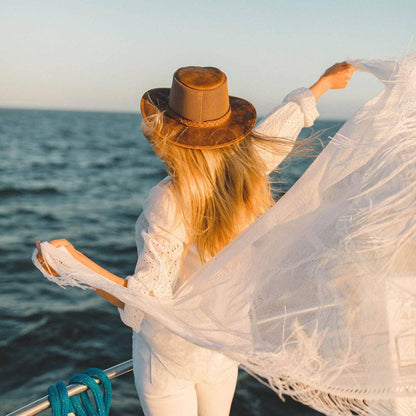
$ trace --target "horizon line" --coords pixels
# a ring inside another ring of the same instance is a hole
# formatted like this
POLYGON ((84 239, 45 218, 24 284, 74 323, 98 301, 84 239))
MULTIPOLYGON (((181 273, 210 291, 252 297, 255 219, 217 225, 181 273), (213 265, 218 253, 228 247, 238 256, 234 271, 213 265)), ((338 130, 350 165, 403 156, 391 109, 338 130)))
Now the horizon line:
MULTIPOLYGON (((141 113, 138 110, 137 112, 129 110, 120 110, 98 109, 93 109, 71 108, 61 108, 53 107, 55 108, 47 107, 18 107, 10 106, 12 107, 7 107, 0 105, 0 111, 4 110, 19 111, 38 111, 61 112, 76 112, 95 113, 118 114, 125 114, 136 115, 142 117, 141 113)), ((317 121, 332 121, 345 122, 349 118, 329 117, 328 116, 324 118, 317 119, 317 121)), ((257 120, 261 119, 267 115, 267 113, 258 115, 257 120)))

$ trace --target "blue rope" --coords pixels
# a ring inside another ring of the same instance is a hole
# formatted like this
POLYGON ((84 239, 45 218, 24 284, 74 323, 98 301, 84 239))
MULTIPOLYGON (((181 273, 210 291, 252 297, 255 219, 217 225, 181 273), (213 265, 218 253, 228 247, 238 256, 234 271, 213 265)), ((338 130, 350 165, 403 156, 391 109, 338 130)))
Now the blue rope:
POLYGON ((110 408, 111 407, 112 391, 111 381, 110 380, 103 370, 96 368, 89 368, 83 373, 89 376, 97 378, 101 383, 102 389, 103 401, 106 413, 109 414, 110 408))
POLYGON ((69 384, 82 384, 87 386, 88 390, 81 393, 77 396, 73 396, 69 398, 66 385, 62 380, 55 384, 48 387, 48 394, 52 412, 52 416, 67 416, 69 412, 79 416, 108 416, 110 411, 111 404, 112 390, 111 383, 105 372, 97 368, 90 368, 82 374, 75 375, 70 379, 69 384), (102 385, 102 391, 100 387, 92 377, 98 378, 102 385), (89 391, 94 399, 95 408, 88 393, 89 391))
POLYGON ((52 411, 52 415, 55 416, 61 416, 61 408, 62 408, 60 396, 57 389, 56 385, 50 385, 48 389, 48 396, 52 411))
POLYGON ((70 405, 70 401, 66 399, 68 399, 68 395, 66 386, 64 382, 60 381, 56 384, 56 386, 59 397, 63 398, 64 396, 65 400, 61 400, 61 414, 64 415, 68 415, 71 406, 70 405))
POLYGON ((93 396, 95 403, 96 409, 94 408, 90 399, 88 395, 88 391, 82 392, 80 395, 82 404, 86 409, 87 415, 96 416, 106 416, 103 398, 100 388, 94 380, 94 379, 89 376, 85 374, 79 374, 72 377, 69 382, 71 384, 82 384, 86 385, 91 392, 93 396))
POLYGON ((70 397, 70 401, 72 406, 72 410, 71 410, 75 415, 80 416, 88 416, 85 410, 84 409, 82 404, 78 395, 70 397))

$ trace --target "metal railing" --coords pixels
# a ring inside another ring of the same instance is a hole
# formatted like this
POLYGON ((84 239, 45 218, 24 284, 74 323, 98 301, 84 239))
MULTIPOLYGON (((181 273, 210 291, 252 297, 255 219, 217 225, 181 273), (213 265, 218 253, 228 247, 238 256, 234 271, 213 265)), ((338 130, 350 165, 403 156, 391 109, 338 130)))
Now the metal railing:
MULTIPOLYGON (((30 416, 35 415, 49 408, 50 407, 50 403, 47 395, 15 411, 6 415, 7 416, 30 416)), ((104 370, 109 379, 113 379, 119 377, 132 371, 133 368, 132 359, 129 360, 104 370)), ((80 385, 67 385, 68 396, 71 397, 85 391, 88 387, 84 385, 80 385)), ((94 380, 99 384, 99 380, 94 380)))

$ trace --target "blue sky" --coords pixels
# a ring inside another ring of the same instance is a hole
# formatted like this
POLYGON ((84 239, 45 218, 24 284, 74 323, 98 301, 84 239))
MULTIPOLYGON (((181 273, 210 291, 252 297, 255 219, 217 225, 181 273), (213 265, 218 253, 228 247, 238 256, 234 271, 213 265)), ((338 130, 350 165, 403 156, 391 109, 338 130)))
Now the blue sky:
MULTIPOLYGON (((174 70, 185 65, 207 65, 220 67, 228 76, 230 93, 251 100, 261 115, 277 105, 289 91, 300 86, 310 86, 328 66, 347 57, 393 57, 415 49, 416 2, 412 0, 387 1, 353 0, 346 1, 326 0, 189 1, 93 0, 42 0, 0 0, 0 37, 0 107, 76 109, 137 112, 140 97, 146 90, 155 87, 169 87, 174 70)), ((356 73, 348 89, 330 92, 318 103, 323 118, 346 118, 382 87, 367 74, 356 73)))

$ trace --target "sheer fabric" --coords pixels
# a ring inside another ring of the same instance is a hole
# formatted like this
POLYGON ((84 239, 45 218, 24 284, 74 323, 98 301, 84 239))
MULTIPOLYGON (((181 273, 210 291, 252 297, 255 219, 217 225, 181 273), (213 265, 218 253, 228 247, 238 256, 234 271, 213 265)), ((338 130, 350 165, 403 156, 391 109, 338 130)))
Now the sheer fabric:
POLYGON ((367 60, 354 61, 353 65, 362 70, 370 71, 385 83, 384 90, 360 109, 342 128, 296 184, 265 214, 181 285, 171 297, 158 298, 124 288, 98 275, 73 259, 65 248, 55 248, 46 242, 41 244, 45 259, 59 273, 60 278, 43 273, 57 284, 99 288, 111 293, 127 304, 140 309, 174 333, 197 345, 221 352, 274 389, 279 394, 287 394, 329 415, 415 415, 416 408, 416 56, 397 61, 367 60))

